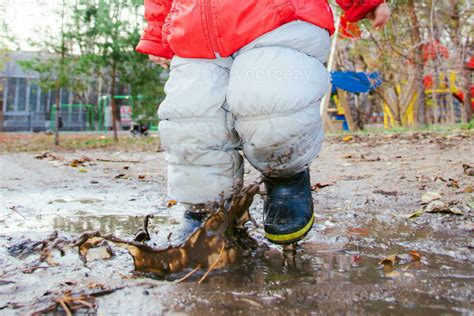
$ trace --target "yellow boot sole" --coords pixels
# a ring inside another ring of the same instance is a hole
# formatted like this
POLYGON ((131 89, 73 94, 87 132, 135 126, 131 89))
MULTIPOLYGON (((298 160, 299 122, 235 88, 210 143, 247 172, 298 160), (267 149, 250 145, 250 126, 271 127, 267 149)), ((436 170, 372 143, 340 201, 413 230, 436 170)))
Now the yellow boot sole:
POLYGON ((265 232, 265 237, 271 242, 277 244, 289 244, 294 243, 300 240, 306 236, 306 235, 311 229, 314 223, 315 218, 314 214, 313 214, 310 220, 304 227, 297 231, 292 233, 286 234, 272 234, 265 232))

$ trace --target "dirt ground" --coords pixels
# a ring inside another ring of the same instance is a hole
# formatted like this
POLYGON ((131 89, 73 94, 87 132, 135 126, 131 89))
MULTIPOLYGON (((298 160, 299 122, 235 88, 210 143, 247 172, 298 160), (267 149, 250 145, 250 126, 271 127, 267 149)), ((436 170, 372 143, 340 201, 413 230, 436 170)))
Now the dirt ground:
MULTIPOLYGON (((68 240, 87 230, 97 230, 129 239, 141 224, 145 214, 156 214, 150 232, 165 238, 181 218, 167 207, 165 154, 149 140, 145 149, 102 148, 73 151, 52 150, 42 159, 35 158, 43 151, 1 154, 0 162, 0 314, 26 314, 45 311, 65 313, 65 308, 85 313, 110 314, 238 314, 242 313, 286 315, 297 314, 456 314, 467 315, 472 313, 474 300, 474 241, 474 133, 465 130, 446 133, 413 133, 340 136, 328 136, 319 158, 311 165, 317 219, 316 224, 295 255, 283 253, 279 247, 265 244, 261 228, 250 224, 248 230, 261 244, 255 252, 229 268, 212 272, 203 284, 196 283, 205 271, 201 271, 181 283, 174 282, 184 274, 160 279, 154 276, 134 273, 131 258, 125 250, 117 248, 110 259, 82 262, 73 249, 41 263, 41 253, 32 249, 35 242, 43 240, 54 231, 68 240)), ((262 220, 262 200, 257 196, 250 211, 259 224, 262 220)), ((259 180, 258 173, 248 167, 245 180, 250 183, 259 180)))

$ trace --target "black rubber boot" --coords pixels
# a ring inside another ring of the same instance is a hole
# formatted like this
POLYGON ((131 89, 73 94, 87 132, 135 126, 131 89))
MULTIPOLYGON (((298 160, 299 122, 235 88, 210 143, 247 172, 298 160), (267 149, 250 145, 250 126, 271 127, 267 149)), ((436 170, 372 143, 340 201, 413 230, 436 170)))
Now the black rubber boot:
POLYGON ((280 178, 265 178, 264 181, 267 191, 267 195, 264 206, 264 223, 265 237, 273 243, 280 244, 290 244, 298 241, 305 237, 312 227, 314 222, 314 207, 311 193, 310 176, 309 169, 290 177, 280 178))

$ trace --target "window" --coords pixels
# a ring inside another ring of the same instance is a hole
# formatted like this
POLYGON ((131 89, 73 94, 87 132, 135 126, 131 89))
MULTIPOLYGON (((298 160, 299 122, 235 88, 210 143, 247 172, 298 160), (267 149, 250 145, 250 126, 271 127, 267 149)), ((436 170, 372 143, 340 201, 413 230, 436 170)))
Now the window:
POLYGON ((6 101, 7 105, 6 107, 6 111, 14 111, 15 109, 15 100, 17 84, 17 78, 8 78, 7 83, 7 97, 6 101))
POLYGON ((60 104, 67 104, 71 103, 69 101, 69 94, 68 90, 64 89, 61 89, 61 97, 60 104))
POLYGON ((38 102, 39 90, 37 86, 33 84, 30 86, 29 101, 29 110, 33 112, 34 112, 38 111, 38 106, 37 108, 38 102))
POLYGON ((48 108, 49 98, 49 91, 47 90, 41 89, 40 100, 39 108, 38 111, 46 113, 48 108))
POLYGON ((24 78, 19 78, 17 79, 18 89, 17 112, 18 111, 26 111, 27 93, 27 80, 24 78))

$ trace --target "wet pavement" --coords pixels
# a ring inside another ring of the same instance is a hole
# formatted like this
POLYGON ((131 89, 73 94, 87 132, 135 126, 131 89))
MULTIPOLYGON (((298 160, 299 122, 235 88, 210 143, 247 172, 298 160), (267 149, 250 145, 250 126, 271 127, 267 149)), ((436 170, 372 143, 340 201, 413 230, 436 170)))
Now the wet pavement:
MULTIPOLYGON (((472 314, 474 300, 473 237, 474 177, 467 174, 461 165, 474 165, 474 133, 458 132, 448 134, 424 133, 360 136, 342 140, 341 136, 328 137, 320 158, 311 165, 317 216, 316 225, 294 255, 282 252, 281 248, 266 244, 262 237, 262 228, 248 224, 250 234, 260 242, 259 248, 233 266, 212 272, 203 284, 196 283, 206 271, 200 271, 180 283, 175 282, 187 272, 162 279, 133 272, 133 262, 126 250, 115 247, 113 258, 82 263, 75 249, 54 253, 53 257, 38 265, 41 254, 30 249, 35 242, 43 240, 56 230, 61 238, 71 240, 84 231, 96 230, 129 239, 143 222, 144 214, 155 214, 150 230, 155 239, 164 238, 179 222, 179 216, 167 207, 164 153, 91 151, 77 152, 55 152, 53 157, 34 159, 39 153, 3 154, 0 159, 0 314, 23 314, 37 311, 64 312, 59 302, 68 302, 65 297, 82 295, 91 306, 76 304, 78 312, 94 311, 99 314, 159 314, 176 313, 203 314, 333 314, 472 314), (421 198, 435 194, 434 199, 452 207, 456 211, 424 212, 421 198), (381 260, 393 254, 398 255, 393 264, 380 264, 381 260)), ((261 224, 262 199, 257 197, 251 209, 254 218, 261 224)), ((258 180, 259 175, 249 168, 245 180, 250 183, 258 180)))

